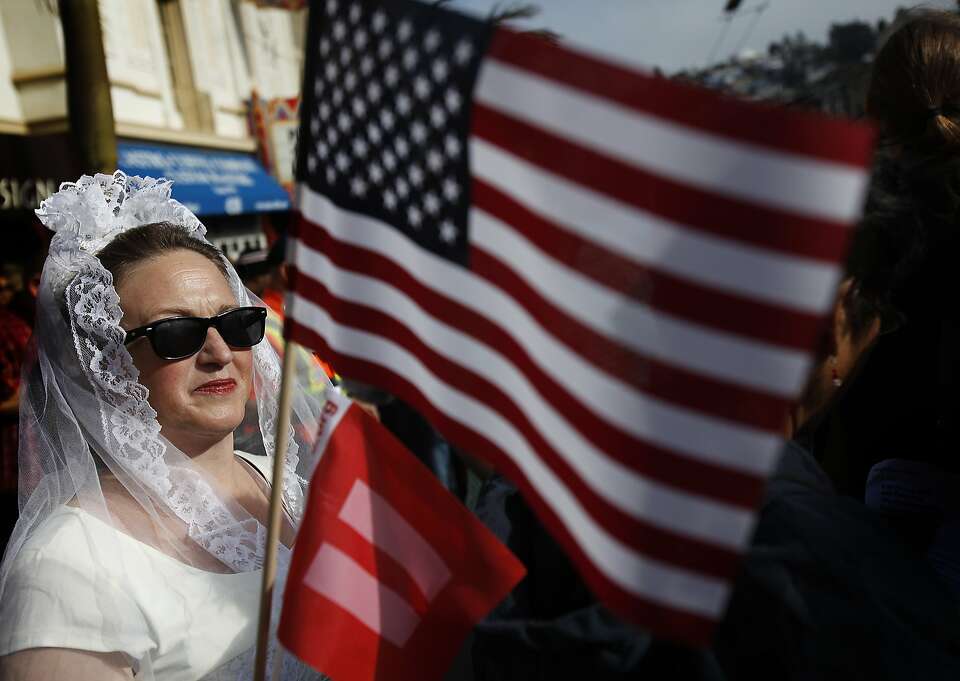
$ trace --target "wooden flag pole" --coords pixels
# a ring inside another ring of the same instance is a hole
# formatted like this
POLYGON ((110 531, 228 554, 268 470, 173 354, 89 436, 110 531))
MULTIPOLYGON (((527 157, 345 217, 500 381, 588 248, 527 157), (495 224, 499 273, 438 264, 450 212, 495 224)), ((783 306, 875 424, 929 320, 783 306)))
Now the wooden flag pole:
POLYGON ((285 345, 282 369, 281 391, 279 401, 277 427, 275 435, 275 453, 272 477, 268 532, 263 568, 254 677, 254 681, 265 681, 272 604, 275 579, 281 520, 284 464, 286 456, 290 423, 290 400, 292 391, 296 344, 288 341, 285 345))

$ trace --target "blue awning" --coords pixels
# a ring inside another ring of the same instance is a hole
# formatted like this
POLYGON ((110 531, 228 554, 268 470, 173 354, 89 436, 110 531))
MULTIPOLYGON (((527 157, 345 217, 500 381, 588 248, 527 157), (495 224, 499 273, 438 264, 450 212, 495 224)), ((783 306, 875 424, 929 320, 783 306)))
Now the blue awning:
POLYGON ((118 145, 118 167, 129 175, 164 177, 173 181, 173 197, 185 205, 197 215, 237 214, 288 210, 291 206, 288 194, 253 156, 241 153, 216 151, 179 146, 146 144, 121 141, 118 145))

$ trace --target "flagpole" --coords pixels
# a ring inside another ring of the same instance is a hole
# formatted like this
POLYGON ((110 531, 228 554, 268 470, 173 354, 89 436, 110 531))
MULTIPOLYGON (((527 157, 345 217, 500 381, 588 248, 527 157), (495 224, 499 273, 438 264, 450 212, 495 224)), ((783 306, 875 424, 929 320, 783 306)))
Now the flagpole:
POLYGON ((290 400, 292 392, 296 344, 289 341, 285 344, 282 369, 281 392, 279 397, 277 428, 275 435, 275 453, 273 466, 267 540, 264 559, 260 601, 257 643, 254 673, 254 681, 265 681, 266 666, 269 638, 272 600, 275 581, 277 556, 281 521, 283 478, 290 423, 290 400))

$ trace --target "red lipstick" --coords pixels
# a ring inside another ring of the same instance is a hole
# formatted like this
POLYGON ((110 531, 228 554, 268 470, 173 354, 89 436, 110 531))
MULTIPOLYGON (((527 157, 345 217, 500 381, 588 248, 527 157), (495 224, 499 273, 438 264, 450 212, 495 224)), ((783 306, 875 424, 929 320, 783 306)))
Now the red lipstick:
POLYGON ((218 379, 203 384, 194 389, 194 392, 209 394, 227 394, 233 391, 237 385, 236 381, 232 379, 218 379))

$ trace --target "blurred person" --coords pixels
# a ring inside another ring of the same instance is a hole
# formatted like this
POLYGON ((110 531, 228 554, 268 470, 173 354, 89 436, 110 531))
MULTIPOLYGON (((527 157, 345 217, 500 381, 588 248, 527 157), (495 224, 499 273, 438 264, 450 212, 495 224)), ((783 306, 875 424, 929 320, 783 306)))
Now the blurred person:
POLYGON ((27 260, 25 265, 18 264, 8 264, 0 268, 0 290, 4 285, 4 279, 13 284, 13 291, 12 299, 7 304, 8 308, 30 327, 34 324, 36 300, 42 262, 44 255, 41 251, 27 260), (10 272, 9 277, 5 276, 3 272, 10 272))
POLYGON ((0 266, 0 307, 8 307, 13 301, 15 297, 23 288, 23 275, 22 268, 12 263, 2 263, 0 266))
MULTIPOLYGON (((170 198, 170 182, 116 175, 85 176, 44 201, 37 215, 55 233, 41 279, 36 330, 24 370, 21 391, 20 516, 0 568, 0 678, 13 681, 56 678, 87 679, 251 678, 272 470, 272 459, 236 451, 234 437, 252 385, 266 450, 272 453, 280 375, 279 357, 263 339, 266 310, 243 286, 231 265, 204 237, 205 229, 191 212, 170 198)), ((284 509, 279 560, 282 575, 303 503, 304 479, 309 476, 312 435, 322 404, 304 392, 299 381, 293 388, 292 431, 282 485, 284 509)), ((321 678, 288 655, 283 660, 283 679, 321 678)))
POLYGON ((21 369, 31 332, 30 326, 11 309, 17 292, 17 271, 11 265, 0 267, 0 553, 2 551, 15 523, 17 512, 17 470, 19 391, 21 369))
MULTIPOLYGON (((890 204, 903 203, 911 208, 899 208, 903 225, 910 225, 919 236, 914 248, 922 262, 907 286, 900 287, 895 304, 909 320, 903 331, 884 339, 870 359, 863 377, 816 436, 822 461, 842 492, 878 504, 872 480, 915 487, 934 484, 930 479, 960 474, 960 462, 954 453, 960 430, 960 411, 956 395, 960 382, 956 367, 960 328, 954 313, 954 276, 960 221, 960 16, 946 11, 916 10, 902 14, 877 53, 867 94, 867 111, 880 124, 881 183, 890 204), (883 461, 911 461, 895 474, 883 461)), ((922 514, 886 507, 900 522, 913 523, 915 540, 923 545, 926 535, 938 532, 942 502, 929 500, 922 514)), ((960 590, 960 576, 952 578, 960 590)))
POLYGON ((752 601, 735 594, 720 637, 725 669, 738 679, 788 669, 787 678, 956 678, 960 664, 960 635, 957 630, 960 589, 960 519, 954 499, 960 494, 960 459, 956 454, 960 425, 960 319, 954 310, 959 293, 955 276, 960 243, 960 16, 946 11, 916 10, 903 14, 876 54, 867 95, 867 112, 879 123, 881 134, 874 185, 863 226, 854 239, 849 260, 860 292, 866 291, 864 313, 881 317, 884 333, 861 364, 856 380, 842 388, 828 410, 811 419, 798 434, 814 455, 824 494, 807 493, 790 480, 770 485, 783 501, 765 509, 753 543, 768 549, 763 558, 747 562, 740 584, 749 584, 752 601), (735 638, 760 617, 776 624, 759 630, 753 646, 735 638))
MULTIPOLYGON (((771 478, 752 543, 715 643, 716 655, 727 678, 848 679, 956 678, 960 671, 960 608, 948 582, 927 553, 932 533, 897 521, 865 495, 870 464, 861 466, 856 481, 836 470, 850 471, 854 461, 870 448, 873 461, 892 457, 922 459, 930 454, 928 420, 918 421, 902 405, 909 402, 930 405, 937 396, 939 339, 929 334, 929 320, 945 308, 930 304, 941 294, 929 286, 928 274, 948 252, 932 246, 943 224, 909 194, 891 193, 882 186, 895 167, 881 167, 862 225, 854 236, 847 264, 849 277, 841 291, 826 363, 821 362, 787 427, 791 439, 776 474, 771 478), (858 356, 849 373, 844 371, 843 354, 858 356), (909 393, 896 376, 912 374, 909 393), (840 317, 849 330, 850 343, 842 339, 840 317), (913 297, 924 290, 925 303, 913 297), (831 438, 831 433, 844 432, 844 438, 831 438)), ((960 252, 954 242, 948 255, 955 259, 960 252)))
POLYGON ((286 236, 281 234, 275 241, 267 253, 264 263, 265 269, 263 280, 264 289, 262 298, 272 309, 282 316, 284 307, 283 294, 288 288, 288 280, 286 260, 287 242, 286 236))
POLYGON ((271 268, 267 261, 268 253, 264 248, 251 247, 242 252, 234 264, 238 275, 249 290, 262 299, 264 291, 271 282, 272 275, 271 268))

